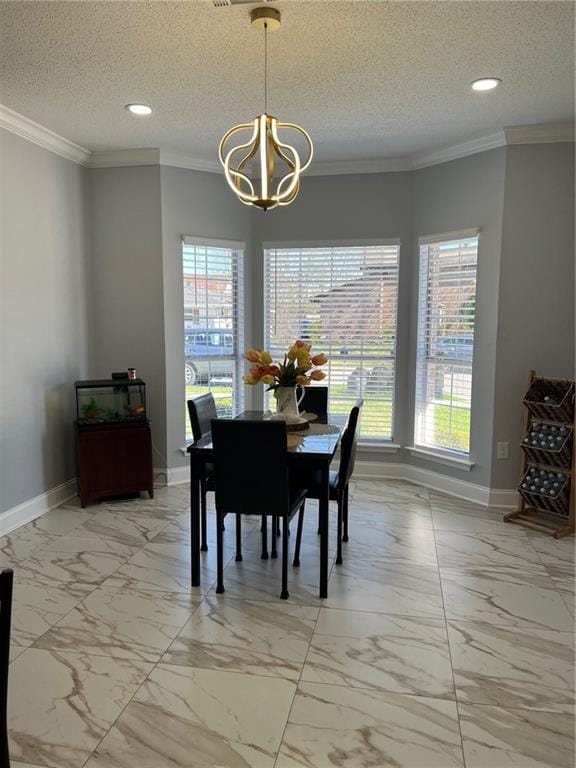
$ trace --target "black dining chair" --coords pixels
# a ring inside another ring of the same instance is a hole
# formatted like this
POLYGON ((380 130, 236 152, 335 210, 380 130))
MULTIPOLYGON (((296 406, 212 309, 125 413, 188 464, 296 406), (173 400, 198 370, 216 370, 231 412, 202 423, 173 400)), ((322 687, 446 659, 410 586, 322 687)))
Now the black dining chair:
MULTIPOLYGON (((214 398, 211 392, 187 401, 189 415, 194 443, 198 442, 202 438, 208 436, 211 430, 211 421, 217 417, 217 413, 214 398)), ((201 495, 201 551, 207 551, 207 509, 206 496, 209 491, 214 491, 214 466, 207 463, 200 481, 201 495)))
MULTIPOLYGON (((336 501, 338 506, 337 531, 337 551, 336 564, 342 564, 342 541, 348 541, 349 493, 349 482, 354 469, 356 455, 358 423, 363 400, 359 398, 351 410, 342 436, 340 450, 340 462, 338 471, 329 471, 329 496, 331 501, 336 501)), ((299 514, 293 566, 297 568, 300 564, 300 553, 304 514, 304 505, 299 514)), ((308 487, 306 498, 320 499, 320 476, 317 472, 315 476, 307 477, 308 487)))
MULTIPOLYGON (((322 386, 307 386, 304 391, 304 395, 300 403, 299 408, 300 414, 305 412, 317 415, 321 421, 326 421, 328 416, 328 387, 322 386)), ((299 482, 306 487, 308 481, 304 475, 299 478, 299 482)), ((275 526, 276 528, 276 535, 280 537, 280 529, 279 520, 276 520, 275 526)))
MULTIPOLYGON (((289 597, 287 582, 288 574, 288 526, 290 520, 304 503, 307 490, 291 486, 288 467, 287 432, 285 424, 281 422, 250 420, 220 420, 212 420, 212 434, 215 468, 217 531, 217 594, 224 593, 223 570, 223 546, 222 523, 227 514, 245 515, 260 515, 265 523, 268 515, 283 520, 282 555, 282 579, 281 600, 289 597)), ((240 527, 237 521, 237 559, 241 558, 241 538, 239 534, 240 527)), ((263 556, 267 551, 266 524, 262 531, 263 556)))
POLYGON ((299 411, 315 414, 321 418, 326 418, 328 413, 328 387, 324 386, 307 386, 304 391, 304 395, 299 406, 299 411))
POLYGON ((7 569, 0 572, 0 768, 10 768, 8 737, 7 714, 8 680, 10 645, 10 636, 13 588, 13 570, 7 569))

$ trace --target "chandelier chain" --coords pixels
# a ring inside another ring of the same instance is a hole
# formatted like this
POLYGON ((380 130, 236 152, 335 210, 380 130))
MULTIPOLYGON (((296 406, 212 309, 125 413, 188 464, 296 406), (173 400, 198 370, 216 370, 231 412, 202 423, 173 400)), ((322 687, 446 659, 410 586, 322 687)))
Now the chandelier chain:
POLYGON ((264 112, 267 113, 267 37, 268 25, 266 22, 264 25, 264 112))

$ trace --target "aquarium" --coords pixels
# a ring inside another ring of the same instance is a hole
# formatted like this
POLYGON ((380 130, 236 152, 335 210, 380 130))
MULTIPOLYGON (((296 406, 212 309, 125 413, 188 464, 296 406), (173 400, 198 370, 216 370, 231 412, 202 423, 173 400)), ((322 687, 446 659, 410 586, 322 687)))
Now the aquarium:
POLYGON ((77 421, 78 425, 109 424, 143 422, 147 421, 146 407, 145 382, 140 379, 131 380, 127 379, 110 379, 82 381, 75 382, 77 421))

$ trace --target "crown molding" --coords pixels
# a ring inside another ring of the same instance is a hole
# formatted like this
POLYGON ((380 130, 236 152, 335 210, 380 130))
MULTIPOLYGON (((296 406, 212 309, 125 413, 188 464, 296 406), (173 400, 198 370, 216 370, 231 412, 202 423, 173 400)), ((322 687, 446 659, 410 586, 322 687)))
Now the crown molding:
POLYGON ((487 136, 472 140, 448 147, 429 153, 424 153, 413 156, 412 165, 413 169, 419 169, 439 164, 504 146, 506 145, 506 140, 503 130, 487 136))
POLYGON ((369 160, 364 159, 345 161, 321 161, 313 162, 306 172, 306 176, 341 175, 408 171, 413 169, 413 164, 411 158, 407 157, 399 157, 397 158, 385 158, 369 160))
MULTIPOLYGON (((410 171, 424 168, 504 146, 521 144, 575 142, 575 124, 567 121, 554 123, 507 127, 502 131, 428 153, 422 153, 409 157, 387 158, 313 163, 306 174, 311 176, 361 174, 410 171)), ((73 142, 0 103, 0 127, 5 129, 65 158, 90 168, 97 168, 162 165, 203 172, 222 173, 220 162, 203 160, 157 148, 145 148, 91 151, 73 142)))
POLYGON ((129 149, 96 151, 92 152, 88 164, 89 168, 98 168, 160 165, 160 150, 157 148, 139 148, 135 149, 129 149))
POLYGON ((551 143, 574 142, 575 138, 575 127, 574 122, 566 122, 506 127, 504 130, 507 145, 541 143, 551 143))
POLYGON ((172 152, 168 152, 164 150, 160 150, 160 165, 175 167, 183 169, 222 174, 224 170, 218 160, 210 161, 198 159, 172 152))
POLYGON ((45 127, 9 108, 0 103, 0 127, 5 129, 31 142, 60 156, 73 161, 81 165, 87 165, 91 154, 89 150, 65 138, 45 127))

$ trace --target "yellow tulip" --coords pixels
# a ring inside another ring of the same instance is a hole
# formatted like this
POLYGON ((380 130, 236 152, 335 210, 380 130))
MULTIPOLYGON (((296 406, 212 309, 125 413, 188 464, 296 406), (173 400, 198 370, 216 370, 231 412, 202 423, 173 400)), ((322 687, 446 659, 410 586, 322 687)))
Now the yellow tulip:
POLYGON ((295 356, 298 361, 305 361, 309 359, 309 350, 304 347, 297 347, 295 351, 295 356))
POLYGON ((245 384, 249 385, 253 385, 257 383, 259 381, 255 377, 250 374, 247 374, 242 377, 245 384))
POLYGON ((269 365, 272 361, 272 358, 269 352, 265 351, 262 351, 259 356, 259 359, 261 363, 265 365, 269 365))
POLYGON ((249 349, 245 354, 245 358, 250 362, 255 363, 259 362, 260 357, 260 353, 259 350, 253 349, 249 349))
POLYGON ((264 384, 268 385, 269 386, 274 384, 275 380, 274 376, 267 374, 262 377, 260 381, 264 384))
POLYGON ((296 359, 297 355, 297 347, 293 346, 288 350, 287 355, 288 360, 292 361, 296 359))

